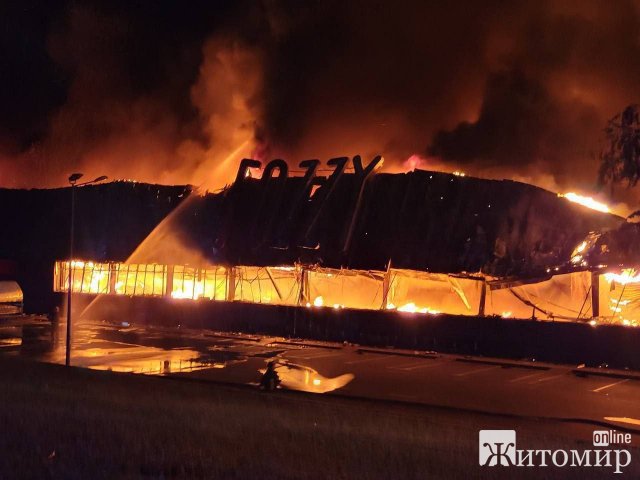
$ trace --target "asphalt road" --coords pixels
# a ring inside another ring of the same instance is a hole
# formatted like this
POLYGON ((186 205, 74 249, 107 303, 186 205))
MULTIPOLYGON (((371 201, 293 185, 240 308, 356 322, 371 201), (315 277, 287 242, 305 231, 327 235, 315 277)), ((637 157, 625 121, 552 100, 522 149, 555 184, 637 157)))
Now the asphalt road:
MULTIPOLYGON (((329 344, 204 331, 192 331, 94 325, 84 325, 76 330, 72 362, 76 366, 151 374, 174 375, 245 384, 257 382, 267 362, 273 360, 286 388, 316 392, 418 403, 493 413, 537 417, 586 420, 607 423, 640 431, 640 375, 634 372, 582 369, 575 365, 555 365, 440 354, 433 352, 412 352, 389 349, 372 349, 351 345, 329 344)), ((64 359, 63 338, 57 337, 53 348, 32 348, 6 336, 0 343, 0 352, 12 355, 30 355, 42 360, 62 363, 64 359)))

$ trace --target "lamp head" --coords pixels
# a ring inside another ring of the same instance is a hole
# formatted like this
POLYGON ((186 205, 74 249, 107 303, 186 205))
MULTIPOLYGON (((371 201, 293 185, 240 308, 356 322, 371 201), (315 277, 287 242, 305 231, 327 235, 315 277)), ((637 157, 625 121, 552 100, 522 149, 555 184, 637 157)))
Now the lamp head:
POLYGON ((68 180, 71 185, 74 185, 79 179, 83 177, 83 174, 81 173, 74 173, 69 176, 68 180))

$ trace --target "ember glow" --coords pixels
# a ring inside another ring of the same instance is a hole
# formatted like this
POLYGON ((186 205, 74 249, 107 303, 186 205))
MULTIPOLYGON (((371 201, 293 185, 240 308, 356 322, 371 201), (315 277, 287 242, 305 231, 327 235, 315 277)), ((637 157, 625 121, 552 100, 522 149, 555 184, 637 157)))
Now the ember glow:
POLYGON ((640 283, 640 272, 638 272, 634 269, 625 269, 619 274, 613 273, 609 273, 603 274, 608 283, 616 282, 622 285, 633 284, 640 283))
POLYGON ((411 302, 397 308, 397 311, 403 312, 416 313, 430 314, 434 315, 440 313, 440 311, 431 309, 428 307, 418 307, 415 303, 411 302))
MULTIPOLYGON (((575 266, 579 265, 585 267, 588 265, 587 261, 585 259, 589 252, 596 244, 601 235, 600 233, 596 232, 591 232, 582 242, 575 247, 571 255, 570 259, 571 263, 575 266)), ((600 265, 596 268, 600 269, 604 268, 604 265, 600 265)))
POLYGON ((573 192, 569 192, 564 194, 558 194, 559 197, 563 197, 572 202, 577 203, 591 209, 605 213, 610 213, 611 211, 607 205, 603 203, 597 201, 590 197, 580 195, 573 192))
MULTIPOLYGON (((601 298, 601 305, 610 312, 602 321, 605 323, 614 323, 632 327, 640 326, 640 319, 638 298, 640 298, 640 272, 634 269, 624 269, 618 273, 610 272, 601 276, 602 280, 600 284, 601 298), (604 289, 607 293, 608 300, 605 305, 602 301, 602 293, 604 289)), ((601 323, 601 319, 599 319, 598 323, 601 323)))
POLYGON ((587 247, 587 241, 583 241, 575 248, 572 254, 571 258, 571 262, 576 265, 584 263, 583 258, 583 253, 587 247))

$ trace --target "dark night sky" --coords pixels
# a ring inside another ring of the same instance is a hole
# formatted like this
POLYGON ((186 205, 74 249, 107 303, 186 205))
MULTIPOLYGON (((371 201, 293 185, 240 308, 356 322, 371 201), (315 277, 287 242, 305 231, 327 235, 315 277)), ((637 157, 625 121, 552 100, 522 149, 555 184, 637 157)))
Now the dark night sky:
POLYGON ((287 1, 171 2, 167 1, 51 2, 26 1, 4 2, 0 8, 0 184, 7 186, 61 186, 70 170, 151 181, 223 185, 243 155, 280 156, 293 162, 309 157, 384 153, 386 168, 398 170, 414 165, 460 169, 480 175, 525 179, 553 189, 594 188, 602 129, 607 119, 628 104, 640 101, 640 3, 629 1, 443 2, 287 1))

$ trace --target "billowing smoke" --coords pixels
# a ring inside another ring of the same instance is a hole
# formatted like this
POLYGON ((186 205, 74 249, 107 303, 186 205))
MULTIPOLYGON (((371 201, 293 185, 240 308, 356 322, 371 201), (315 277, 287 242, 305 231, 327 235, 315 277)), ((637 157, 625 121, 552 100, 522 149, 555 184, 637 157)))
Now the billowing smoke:
POLYGON ((190 183, 210 188, 222 187, 235 173, 237 158, 252 152, 256 120, 260 115, 262 58, 257 47, 212 19, 197 18, 202 11, 176 18, 172 8, 155 17, 158 12, 128 8, 127 5, 73 4, 67 6, 50 28, 45 47, 50 59, 67 79, 65 101, 49 112, 46 129, 19 152, 15 145, 23 139, 10 143, 0 153, 0 182, 5 186, 63 186, 70 171, 82 171, 87 179, 106 174, 112 179, 127 179, 165 183, 190 183))
MULTIPOLYGON (((638 4, 631 2, 470 2, 463 5, 422 4, 380 5, 371 10, 352 3, 340 10, 339 26, 332 30, 316 17, 300 25, 294 23, 288 39, 297 45, 286 52, 304 74, 291 96, 300 115, 287 115, 283 105, 271 113, 269 125, 276 129, 275 143, 294 158, 336 154, 340 151, 370 153, 377 151, 384 153, 387 167, 398 170, 408 167, 439 168, 498 178, 515 178, 560 191, 576 189, 589 192, 596 190, 598 159, 606 120, 640 95, 640 24, 638 4), (324 36, 330 40, 307 41, 324 36)), ((617 197, 628 199, 630 192, 617 189, 617 197)))
MULTIPOLYGON (((32 107, 32 131, 16 140, 16 129, 0 128, 0 182, 6 185, 61 185, 70 170, 82 170, 86 174, 171 183, 187 182, 214 188, 230 181, 241 156, 281 157, 292 161, 360 153, 366 158, 382 152, 387 170, 395 171, 414 166, 436 167, 493 177, 523 179, 552 189, 594 191, 605 121, 630 103, 640 102, 640 7, 631 0, 613 2, 584 0, 525 2, 429 2, 327 1, 297 2, 266 0, 262 2, 194 3, 189 8, 160 2, 151 6, 117 2, 110 6, 88 3, 67 5, 46 24, 47 75, 57 78, 66 95, 43 112, 32 107)), ((629 200, 633 195, 619 187, 615 196, 629 200)))
POLYGON ((261 110, 262 60, 255 49, 251 49, 229 40, 216 38, 206 42, 204 48, 204 58, 197 81, 191 89, 191 98, 198 111, 202 132, 207 141, 201 142, 190 140, 182 141, 176 151, 181 162, 177 168, 174 162, 169 162, 170 168, 165 174, 164 182, 172 182, 178 176, 195 185, 215 188, 223 185, 235 176, 240 158, 251 153, 256 147, 255 130, 261 110))

